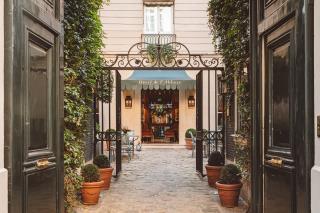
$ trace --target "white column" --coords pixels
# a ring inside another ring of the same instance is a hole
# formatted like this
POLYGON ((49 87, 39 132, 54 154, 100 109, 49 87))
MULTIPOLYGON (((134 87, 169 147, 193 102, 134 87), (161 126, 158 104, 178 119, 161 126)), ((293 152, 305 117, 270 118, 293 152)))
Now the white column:
POLYGON ((8 191, 7 182, 8 178, 7 175, 7 171, 4 167, 4 2, 0 0, 0 186, 1 190, 0 201, 0 212, 7 213, 8 211, 8 191))
POLYGON ((316 123, 317 121, 317 116, 320 116, 320 97, 318 94, 320 90, 320 83, 319 85, 320 77, 320 61, 318 60, 320 57, 320 12, 319 14, 320 8, 320 1, 316 0, 318 1, 314 1, 314 12, 315 10, 314 17, 314 94, 315 126, 315 164, 312 170, 311 175, 311 199, 312 213, 317 213, 320 209, 320 201, 319 203, 320 195, 320 139, 317 135, 316 123))
POLYGON ((215 76, 216 78, 216 76, 214 71, 203 71, 203 122, 203 129, 209 130, 209 125, 210 127, 211 132, 212 131, 216 130, 216 81, 215 76), (209 95, 209 89, 210 91, 210 98, 209 95), (209 103, 210 100, 210 105, 209 103))

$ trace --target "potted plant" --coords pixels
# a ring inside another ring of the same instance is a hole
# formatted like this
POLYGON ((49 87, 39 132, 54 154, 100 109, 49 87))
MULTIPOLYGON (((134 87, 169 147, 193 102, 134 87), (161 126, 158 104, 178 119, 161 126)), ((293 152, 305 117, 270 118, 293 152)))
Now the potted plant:
POLYGON ((192 133, 193 136, 196 137, 196 130, 192 128, 190 128, 186 130, 185 135, 186 148, 189 150, 192 150, 192 138, 190 133, 192 133))
POLYGON ((100 176, 99 174, 98 167, 92 164, 87 164, 81 168, 81 174, 84 180, 81 191, 82 193, 82 200, 83 204, 89 205, 93 205, 98 203, 100 193, 103 182, 103 181, 100 180, 100 176))
POLYGON ((229 165, 225 165, 221 170, 221 173, 220 180, 216 182, 216 187, 218 190, 219 196, 222 206, 230 208, 237 206, 238 206, 239 197, 241 188, 242 188, 241 177, 241 172, 239 168, 236 165, 232 164, 227 164, 229 165))
POLYGON ((206 167, 208 182, 209 186, 214 187, 215 187, 215 183, 219 180, 220 176, 220 172, 222 168, 224 163, 224 159, 221 153, 217 151, 215 151, 211 153, 208 159, 208 164, 204 167, 206 167))
POLYGON ((172 63, 173 60, 175 55, 175 52, 172 45, 168 44, 162 45, 148 44, 147 49, 148 58, 150 63, 153 63, 159 60, 161 60, 161 62, 165 64, 169 64, 172 63))
POLYGON ((112 177, 113 169, 110 165, 110 162, 107 156, 103 155, 99 155, 94 158, 93 163, 99 168, 100 178, 103 182, 102 189, 106 189, 106 190, 110 188, 111 179, 112 177))

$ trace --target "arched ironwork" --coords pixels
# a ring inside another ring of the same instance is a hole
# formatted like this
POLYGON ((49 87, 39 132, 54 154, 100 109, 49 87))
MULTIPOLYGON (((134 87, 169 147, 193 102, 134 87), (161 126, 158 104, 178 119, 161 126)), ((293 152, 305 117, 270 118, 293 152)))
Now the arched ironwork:
MULTIPOLYGON (((109 117, 107 129, 104 125, 104 119, 101 120, 101 126, 97 125, 100 120, 96 115, 104 116, 104 107, 101 107, 101 112, 97 112, 97 104, 104 99, 96 95, 94 104, 95 112, 94 132, 95 140, 94 145, 95 155, 97 151, 96 146, 100 142, 102 154, 104 149, 104 143, 107 142, 107 150, 109 150, 109 155, 110 159, 115 159, 116 163, 116 177, 121 170, 122 143, 121 116, 121 76, 119 71, 132 70, 188 70, 201 71, 197 74, 196 85, 201 85, 203 81, 202 71, 214 71, 216 75, 219 70, 223 72, 224 66, 222 58, 218 53, 214 54, 192 54, 189 50, 186 45, 178 42, 163 43, 159 42, 157 44, 141 42, 131 46, 126 54, 105 55, 105 65, 104 70, 115 72, 115 97, 116 127, 116 131, 111 131, 111 104, 108 104, 108 114, 109 117), (115 151, 111 157, 112 150, 115 151)), ((203 145, 205 142, 208 146, 208 152, 206 156, 212 151, 216 150, 224 152, 224 138, 223 131, 219 130, 206 132, 203 129, 203 99, 203 90, 202 86, 198 86, 196 90, 197 101, 196 110, 196 115, 197 119, 196 126, 197 130, 196 141, 196 169, 201 176, 203 176, 203 145)), ((97 80, 97 90, 101 90, 99 94, 104 95, 103 76, 97 80)), ((208 84, 210 88, 210 78, 208 78, 208 84)), ((208 92, 208 97, 210 97, 210 89, 208 92)), ((112 90, 105 90, 110 93, 112 90)), ((209 106, 212 102, 208 101, 209 106)))
POLYGON ((188 70, 223 70, 223 63, 221 57, 217 54, 191 54, 187 46, 179 42, 173 42, 165 44, 153 44, 144 42, 140 42, 135 44, 129 49, 127 54, 121 54, 113 55, 113 57, 107 57, 106 62, 105 69, 110 71, 110 69, 114 70, 155 69, 160 69, 164 70, 168 69, 173 70, 181 69, 188 70))

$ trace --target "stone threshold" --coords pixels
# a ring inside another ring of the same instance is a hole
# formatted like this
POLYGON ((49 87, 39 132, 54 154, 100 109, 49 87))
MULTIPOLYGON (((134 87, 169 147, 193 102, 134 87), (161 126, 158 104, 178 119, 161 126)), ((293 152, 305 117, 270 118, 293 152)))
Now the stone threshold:
POLYGON ((185 150, 185 145, 175 144, 164 144, 158 143, 160 144, 142 144, 142 149, 155 149, 159 148, 161 149, 165 148, 170 149, 182 149, 184 148, 185 150))

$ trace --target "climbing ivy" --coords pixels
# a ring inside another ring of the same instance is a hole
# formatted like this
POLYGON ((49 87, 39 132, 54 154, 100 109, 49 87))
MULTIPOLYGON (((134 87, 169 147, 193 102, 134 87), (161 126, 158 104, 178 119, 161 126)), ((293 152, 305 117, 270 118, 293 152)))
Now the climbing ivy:
POLYGON ((234 94, 234 82, 238 81, 237 95, 238 109, 240 116, 240 127, 237 133, 236 142, 235 158, 246 178, 249 173, 250 155, 250 103, 248 75, 243 71, 248 67, 249 49, 249 0, 210 0, 208 6, 209 22, 209 26, 212 32, 214 39, 214 43, 223 56, 225 65, 224 80, 226 80, 228 90, 227 99, 234 94))
MULTIPOLYGON (((99 10, 103 4, 103 0, 66 0, 64 4, 65 13, 64 22, 64 30, 65 34, 64 47, 64 83, 65 87, 64 92, 64 112, 65 116, 64 121, 65 125, 64 138, 64 160, 65 174, 64 178, 65 194, 65 204, 66 212, 72 212, 72 207, 74 206, 80 186, 82 180, 79 174, 79 169, 84 163, 84 140, 87 130, 87 118, 92 112, 93 96, 96 92, 96 80, 103 72, 104 60, 102 54, 103 40, 103 34, 102 25, 99 16, 99 10)), ((109 95, 113 80, 110 73, 104 73, 106 77, 105 80, 108 86, 104 88, 104 96, 100 98, 106 102, 112 100, 109 95)))

